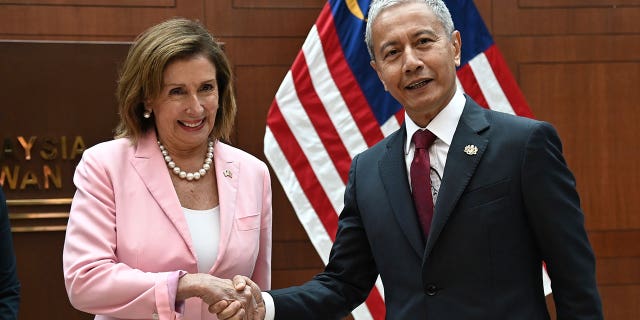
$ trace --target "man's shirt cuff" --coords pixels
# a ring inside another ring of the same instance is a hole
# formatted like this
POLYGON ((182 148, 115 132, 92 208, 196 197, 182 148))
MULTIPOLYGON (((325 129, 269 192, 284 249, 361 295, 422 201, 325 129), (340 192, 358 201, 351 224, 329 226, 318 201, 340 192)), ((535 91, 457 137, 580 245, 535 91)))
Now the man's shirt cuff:
POLYGON ((265 308, 265 315, 264 320, 274 320, 275 318, 275 307, 274 302, 272 297, 269 293, 265 292, 261 292, 263 300, 264 300, 265 308))

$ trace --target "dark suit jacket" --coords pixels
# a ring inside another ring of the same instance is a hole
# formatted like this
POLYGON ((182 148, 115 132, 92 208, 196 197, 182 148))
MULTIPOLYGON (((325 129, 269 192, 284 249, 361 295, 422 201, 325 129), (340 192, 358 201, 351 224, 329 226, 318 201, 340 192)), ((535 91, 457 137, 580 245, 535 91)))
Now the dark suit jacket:
POLYGON ((0 320, 4 320, 17 319, 19 304, 20 285, 16 273, 16 262, 12 242, 12 236, 8 216, 8 211, 4 194, 0 188, 0 320))
POLYGON ((574 178, 563 159, 560 140, 552 126, 546 123, 483 109, 466 96, 467 101, 448 153, 429 238, 424 244, 409 189, 403 149, 406 138, 404 127, 353 159, 345 195, 345 206, 340 216, 338 231, 326 270, 302 286, 272 291, 277 319, 340 319, 365 299, 379 273, 383 282, 387 319, 549 319, 542 285, 541 262, 545 260, 552 284, 558 319, 602 319, 601 304, 595 281, 594 256, 586 234, 574 178), (463 151, 466 145, 477 145, 477 155, 468 155, 463 151))

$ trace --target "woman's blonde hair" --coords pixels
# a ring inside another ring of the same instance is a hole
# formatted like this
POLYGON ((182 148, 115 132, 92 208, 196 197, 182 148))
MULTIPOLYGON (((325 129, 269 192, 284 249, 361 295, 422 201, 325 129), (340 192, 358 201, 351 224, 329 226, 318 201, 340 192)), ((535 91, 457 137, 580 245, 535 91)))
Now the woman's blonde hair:
POLYGON ((216 76, 219 93, 219 108, 216 114, 215 125, 209 137, 229 141, 237 109, 232 83, 233 79, 230 65, 221 47, 203 25, 196 21, 180 18, 175 18, 163 22, 148 29, 139 35, 130 48, 119 75, 116 93, 120 120, 115 130, 115 138, 129 138, 134 142, 149 130, 154 128, 153 116, 147 119, 143 117, 145 100, 154 98, 162 91, 163 73, 167 65, 174 61, 202 55, 209 59, 216 69, 216 76))

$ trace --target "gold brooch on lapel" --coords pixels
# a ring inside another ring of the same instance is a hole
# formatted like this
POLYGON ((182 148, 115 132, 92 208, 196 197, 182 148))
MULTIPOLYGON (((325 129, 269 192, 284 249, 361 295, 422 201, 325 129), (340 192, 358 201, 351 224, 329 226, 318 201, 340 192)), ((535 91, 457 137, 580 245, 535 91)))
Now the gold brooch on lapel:
POLYGON ((478 151, 478 148, 474 145, 467 145, 466 147, 465 145, 464 151, 466 154, 472 156, 472 155, 476 155, 478 151))
POLYGON ((223 172, 223 176, 228 178, 232 178, 232 173, 229 169, 225 169, 223 172))

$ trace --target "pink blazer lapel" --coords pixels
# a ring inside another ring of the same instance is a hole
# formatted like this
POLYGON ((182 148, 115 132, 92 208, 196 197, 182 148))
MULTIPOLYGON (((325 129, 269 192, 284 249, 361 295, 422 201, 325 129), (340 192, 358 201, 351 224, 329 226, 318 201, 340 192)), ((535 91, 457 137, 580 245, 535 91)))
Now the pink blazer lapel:
POLYGON ((158 147, 155 133, 152 132, 139 139, 134 157, 130 161, 153 197, 159 206, 164 212, 188 246, 194 258, 195 254, 186 220, 170 176, 163 158, 158 147))
POLYGON ((238 187, 240 179, 239 164, 238 159, 233 159, 227 151, 230 147, 216 141, 214 148, 214 166, 217 182, 220 207, 220 244, 219 248, 218 261, 224 260, 224 256, 231 240, 232 228, 235 220, 237 199, 238 195, 238 187))

